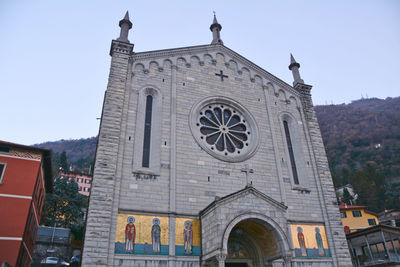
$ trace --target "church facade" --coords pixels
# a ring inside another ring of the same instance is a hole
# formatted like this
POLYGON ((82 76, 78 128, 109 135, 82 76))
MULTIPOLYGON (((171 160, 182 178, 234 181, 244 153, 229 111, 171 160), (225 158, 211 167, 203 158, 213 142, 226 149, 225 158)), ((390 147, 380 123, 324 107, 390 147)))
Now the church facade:
POLYGON ((299 65, 292 56, 289 68, 293 72, 294 82, 291 86, 225 46, 220 37, 221 26, 215 18, 210 28, 213 37, 212 44, 137 53, 133 52, 134 45, 128 40, 128 33, 132 26, 127 13, 119 24, 121 29, 120 38, 111 42, 111 65, 108 85, 105 94, 87 222, 82 260, 82 266, 171 266, 185 267, 208 266, 352 266, 336 200, 335 193, 321 136, 311 97, 311 86, 304 83, 299 74, 299 65))

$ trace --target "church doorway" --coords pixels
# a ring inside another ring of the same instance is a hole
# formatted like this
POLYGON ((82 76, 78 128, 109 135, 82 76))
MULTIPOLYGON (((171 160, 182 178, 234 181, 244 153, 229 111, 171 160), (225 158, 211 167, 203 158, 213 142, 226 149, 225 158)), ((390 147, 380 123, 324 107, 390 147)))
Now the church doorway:
POLYGON ((235 263, 231 262, 233 263, 226 263, 225 266, 228 267, 246 267, 250 266, 246 263, 235 263))
POLYGON ((272 262, 272 261, 282 257, 279 244, 274 235, 273 230, 271 230, 267 227, 266 223, 258 219, 252 219, 254 218, 244 220, 235 225, 230 233, 227 246, 228 254, 225 263, 225 267, 256 267, 269 266, 272 262))

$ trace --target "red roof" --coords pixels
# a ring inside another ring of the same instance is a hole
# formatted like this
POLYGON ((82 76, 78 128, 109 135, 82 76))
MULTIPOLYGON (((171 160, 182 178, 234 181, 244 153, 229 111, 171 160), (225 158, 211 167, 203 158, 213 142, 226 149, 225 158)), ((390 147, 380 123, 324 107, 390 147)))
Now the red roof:
POLYGON ((364 209, 368 207, 366 206, 360 206, 348 205, 344 203, 342 203, 339 205, 339 209, 359 209, 364 208, 364 209))

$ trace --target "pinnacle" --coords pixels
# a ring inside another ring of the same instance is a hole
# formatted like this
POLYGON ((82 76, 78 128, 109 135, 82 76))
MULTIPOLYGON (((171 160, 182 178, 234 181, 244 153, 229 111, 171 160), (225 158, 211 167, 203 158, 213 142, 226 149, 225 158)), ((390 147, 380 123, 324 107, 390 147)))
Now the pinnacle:
POLYGON ((123 19, 125 20, 129 20, 129 13, 127 10, 126 13, 123 19))
POLYGON ((218 24, 218 22, 216 17, 215 10, 214 13, 213 24, 218 24))
POLYGON ((120 28, 123 24, 127 24, 129 27, 129 29, 131 29, 133 24, 132 23, 129 19, 129 13, 127 10, 124 17, 122 20, 120 20, 119 24, 120 28))
POLYGON ((299 62, 298 64, 291 53, 290 55, 290 65, 288 66, 289 70, 292 70, 293 67, 295 67, 299 68, 300 66, 299 62))
POLYGON ((290 62, 291 64, 296 63, 297 63, 292 54, 291 52, 290 57, 290 62))

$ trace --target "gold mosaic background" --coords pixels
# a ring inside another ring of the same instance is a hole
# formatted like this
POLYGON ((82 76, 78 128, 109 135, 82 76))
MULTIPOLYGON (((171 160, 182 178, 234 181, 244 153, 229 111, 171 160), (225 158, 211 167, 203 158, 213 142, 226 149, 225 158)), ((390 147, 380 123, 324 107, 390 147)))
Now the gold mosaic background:
POLYGON ((330 248, 329 247, 327 240, 325 226, 321 225, 308 225, 292 224, 291 226, 290 224, 292 236, 292 241, 295 249, 296 248, 300 248, 297 235, 298 234, 297 227, 302 227, 304 236, 305 238, 305 242, 306 248, 312 249, 314 248, 318 248, 318 247, 315 236, 316 235, 315 228, 317 227, 320 229, 320 233, 322 238, 324 249, 330 248))
POLYGON ((187 221, 191 221, 192 223, 193 237, 193 246, 200 246, 201 241, 200 240, 200 220, 196 219, 182 218, 175 218, 175 245, 184 245, 184 239, 183 235, 184 229, 184 222, 187 221))
POLYGON ((135 219, 136 236, 135 241, 136 244, 152 243, 151 231, 153 224, 153 219, 157 217, 160 221, 161 233, 161 241, 160 239, 162 245, 169 245, 169 217, 157 216, 139 215, 131 214, 118 214, 117 220, 116 233, 116 237, 115 242, 120 242, 125 243, 125 230, 127 222, 127 218, 132 215, 135 219))

